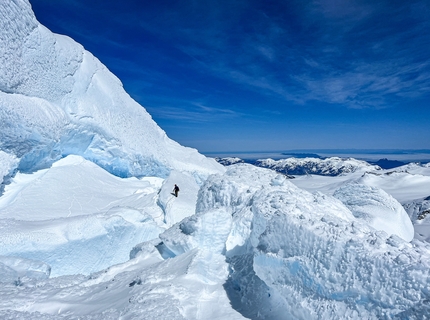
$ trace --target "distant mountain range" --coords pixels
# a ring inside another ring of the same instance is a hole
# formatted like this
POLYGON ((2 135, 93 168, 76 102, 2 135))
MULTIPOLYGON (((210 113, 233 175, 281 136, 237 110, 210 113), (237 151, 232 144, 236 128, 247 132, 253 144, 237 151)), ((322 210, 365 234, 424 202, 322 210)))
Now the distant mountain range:
MULTIPOLYGON (((376 164, 371 164, 365 161, 349 158, 344 159, 339 157, 321 158, 313 158, 309 157, 305 158, 290 158, 278 160, 269 159, 251 160, 246 160, 235 157, 236 158, 216 158, 217 161, 225 166, 244 162, 252 164, 258 167, 268 168, 286 175, 305 175, 310 174, 328 176, 336 176, 361 170, 380 170, 384 167, 376 164)), ((384 159, 383 158, 382 163, 385 164, 384 159)), ((387 164, 391 163, 389 159, 387 164)))

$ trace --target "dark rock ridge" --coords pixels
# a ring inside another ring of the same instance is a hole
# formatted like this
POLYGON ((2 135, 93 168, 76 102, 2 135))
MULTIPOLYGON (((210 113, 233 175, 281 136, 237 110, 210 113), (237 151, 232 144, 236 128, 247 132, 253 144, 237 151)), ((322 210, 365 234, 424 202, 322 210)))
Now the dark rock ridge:
POLYGON ((382 159, 381 159, 375 162, 369 162, 372 164, 377 165, 383 169, 390 169, 402 166, 406 164, 407 163, 396 160, 390 160, 386 158, 382 159))

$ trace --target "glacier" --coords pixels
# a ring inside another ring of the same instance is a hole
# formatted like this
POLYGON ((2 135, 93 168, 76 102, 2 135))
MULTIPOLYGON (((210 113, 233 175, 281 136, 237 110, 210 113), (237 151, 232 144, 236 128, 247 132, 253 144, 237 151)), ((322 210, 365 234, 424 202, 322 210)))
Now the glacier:
POLYGON ((227 167, 171 140, 144 109, 128 96, 118 79, 90 53, 70 38, 52 33, 37 22, 28 0, 10 0, 0 6, 0 318, 7 319, 428 319, 430 308, 430 244, 419 234, 429 223, 426 217, 413 225, 408 215, 417 217, 426 210, 430 187, 430 165, 411 164, 392 170, 384 170, 353 159, 333 159, 317 166, 326 176, 309 174, 291 179, 275 170, 239 163, 227 167), (171 192, 176 182, 181 190, 177 199, 171 192))

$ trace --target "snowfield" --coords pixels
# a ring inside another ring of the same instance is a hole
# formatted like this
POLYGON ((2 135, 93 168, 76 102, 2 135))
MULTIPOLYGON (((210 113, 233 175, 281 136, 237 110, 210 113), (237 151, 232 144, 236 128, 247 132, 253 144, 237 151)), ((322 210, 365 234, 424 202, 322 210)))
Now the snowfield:
POLYGON ((94 57, 70 38, 53 34, 38 23, 27 0, 15 0, 2 3, 0 10, 0 319, 365 319, 430 319, 430 244, 425 240, 430 238, 430 165, 413 164, 387 171, 355 160, 332 159, 317 168, 327 176, 309 174, 291 179, 273 170, 240 163, 225 167, 189 148, 185 148, 168 138, 146 111, 125 93, 119 80, 94 57), (176 198, 172 192, 175 182, 181 189, 176 198))

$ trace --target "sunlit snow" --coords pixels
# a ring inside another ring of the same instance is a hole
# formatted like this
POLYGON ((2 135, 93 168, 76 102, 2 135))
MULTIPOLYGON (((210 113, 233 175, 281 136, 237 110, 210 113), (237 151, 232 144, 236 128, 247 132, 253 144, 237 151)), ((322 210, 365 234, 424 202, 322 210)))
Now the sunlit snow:
POLYGON ((430 165, 411 164, 392 170, 384 170, 353 159, 339 159, 320 164, 319 169, 336 176, 303 175, 291 179, 276 171, 241 163, 226 168, 192 149, 183 147, 168 138, 146 111, 126 94, 119 80, 93 56, 70 38, 53 34, 37 22, 27 0, 5 1, 0 9, 0 319, 427 319, 430 311, 430 247, 428 239, 430 208, 430 165), (172 194, 174 183, 181 187, 178 198, 172 194), (350 170, 339 175, 333 169, 350 170))

